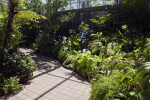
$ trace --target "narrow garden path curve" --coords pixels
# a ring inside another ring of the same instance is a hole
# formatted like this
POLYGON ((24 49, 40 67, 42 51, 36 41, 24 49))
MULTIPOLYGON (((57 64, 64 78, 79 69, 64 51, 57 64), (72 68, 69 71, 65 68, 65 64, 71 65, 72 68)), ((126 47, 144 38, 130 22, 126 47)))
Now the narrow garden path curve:
POLYGON ((31 49, 27 49, 21 48, 19 50, 26 55, 30 56, 30 57, 36 61, 38 68, 33 74, 33 78, 31 80, 30 84, 26 85, 23 86, 23 90, 17 94, 8 98, 8 100, 89 100, 90 96, 91 87, 89 83, 83 78, 74 72, 67 69, 63 68, 59 62, 48 57, 39 55, 40 54, 33 53, 35 52, 31 49))

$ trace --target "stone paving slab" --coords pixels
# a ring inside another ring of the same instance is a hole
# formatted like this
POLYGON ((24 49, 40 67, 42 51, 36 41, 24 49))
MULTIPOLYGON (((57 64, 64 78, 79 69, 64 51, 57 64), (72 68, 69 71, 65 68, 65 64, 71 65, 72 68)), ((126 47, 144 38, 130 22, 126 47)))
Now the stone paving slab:
POLYGON ((47 57, 36 54, 33 50, 29 49, 20 48, 19 50, 25 54, 25 55, 29 55, 31 58, 35 60, 38 66, 38 70, 33 73, 33 77, 30 84, 22 86, 24 87, 22 91, 19 92, 19 93, 8 98, 7 100, 89 100, 90 98, 91 87, 89 83, 83 78, 77 74, 70 70, 64 68, 56 61, 47 57))

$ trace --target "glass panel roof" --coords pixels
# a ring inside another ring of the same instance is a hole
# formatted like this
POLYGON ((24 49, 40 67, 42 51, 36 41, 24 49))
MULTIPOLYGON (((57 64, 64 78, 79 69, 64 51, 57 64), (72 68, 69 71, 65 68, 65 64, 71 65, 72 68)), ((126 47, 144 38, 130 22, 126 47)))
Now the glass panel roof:
POLYGON ((69 5, 64 9, 66 10, 77 9, 91 7, 100 6, 105 5, 109 4, 107 5, 114 3, 114 0, 106 0, 108 1, 104 0, 68 0, 69 5))

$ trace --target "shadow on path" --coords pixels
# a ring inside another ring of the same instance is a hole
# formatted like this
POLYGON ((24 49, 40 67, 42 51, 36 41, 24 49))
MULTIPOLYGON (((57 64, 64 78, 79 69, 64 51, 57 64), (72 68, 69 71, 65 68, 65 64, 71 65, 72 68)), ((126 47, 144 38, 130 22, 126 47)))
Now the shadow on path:
MULTIPOLYGON (((89 98, 90 89, 90 85, 84 78, 72 71, 64 68, 61 65, 58 61, 45 56, 43 56, 34 52, 32 49, 19 48, 19 51, 24 54, 31 57, 36 62, 38 69, 37 67, 37 71, 35 71, 33 75, 34 75, 31 79, 31 84, 26 85, 24 86, 28 88, 24 88, 24 89, 17 94, 10 97, 5 100, 28 100, 22 98, 25 97, 29 99, 30 100, 43 100, 43 98, 47 99, 46 95, 50 96, 54 94, 51 93, 55 92, 58 92, 58 96, 62 94, 62 90, 63 92, 65 89, 65 94, 62 96, 65 97, 66 95, 66 98, 68 97, 71 99, 65 99, 66 100, 81 100, 80 98, 85 99, 83 100, 88 100, 89 98), (66 87, 65 88, 59 91, 55 91, 60 88, 62 86, 66 87), (43 89, 45 89, 45 91, 40 92, 40 87, 43 89), (36 86, 37 90, 34 90, 36 86), (25 91, 26 91, 24 95, 24 93, 21 93, 25 91), (36 94, 36 97, 32 97, 35 96, 36 94), (51 87, 48 86, 52 85, 51 86, 51 87), (72 94, 72 95, 70 94, 71 92, 72 94), (84 88, 81 87, 86 87, 84 88), (71 89, 69 90, 66 89, 71 89), (39 91, 38 89, 39 87, 39 91), (79 94, 80 93, 82 94, 79 94)), ((56 97, 54 96, 55 97, 54 100, 58 100, 57 95, 56 97)), ((48 100, 52 100, 50 99, 48 98, 48 100)), ((58 99, 60 100, 63 98, 58 99)))
MULTIPOLYGON (((41 72, 41 73, 37 75, 32 77, 32 79, 36 78, 42 75, 47 74, 52 71, 59 69, 59 68, 63 66, 56 60, 42 55, 36 53, 31 49, 19 48, 19 50, 20 52, 26 54, 24 55, 30 56, 34 61, 35 59, 35 61, 37 65, 37 70, 41 72)), ((65 72, 66 75, 71 76, 69 75, 73 76, 72 75, 83 82, 86 81, 85 79, 77 74, 73 74, 69 72, 70 73, 65 72)))

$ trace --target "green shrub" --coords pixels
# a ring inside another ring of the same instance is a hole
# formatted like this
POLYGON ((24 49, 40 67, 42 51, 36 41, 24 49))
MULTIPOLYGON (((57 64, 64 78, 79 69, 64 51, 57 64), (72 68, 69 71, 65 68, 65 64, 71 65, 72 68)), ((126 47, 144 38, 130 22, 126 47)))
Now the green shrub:
POLYGON ((116 99, 121 99, 126 98, 126 97, 128 93, 128 91, 130 87, 130 83, 121 83, 120 80, 124 74, 124 72, 122 71, 117 70, 113 70, 111 74, 109 75, 111 76, 106 76, 100 75, 98 74, 96 78, 98 79, 94 82, 93 81, 92 88, 92 100, 101 100, 116 99))
POLYGON ((6 49, 4 50, 5 55, 4 56, 2 61, 1 59, 0 66, 1 66, 0 69, 0 96, 1 96, 8 93, 13 92, 15 90, 19 90, 21 88, 21 84, 18 83, 24 83, 28 81, 32 76, 33 71, 36 70, 36 66, 37 68, 35 61, 34 62, 31 58, 21 54, 17 52, 14 52, 14 50, 10 50, 6 49))
POLYGON ((97 63, 101 61, 100 60, 99 57, 95 55, 91 55, 91 52, 89 51, 85 53, 73 52, 76 54, 72 55, 74 54, 67 54, 67 58, 64 62, 63 64, 66 68, 66 66, 69 67, 70 67, 76 71, 84 77, 88 79, 91 79, 94 75, 95 77, 96 71, 98 68, 97 63), (68 65, 70 66, 67 66, 68 65))
POLYGON ((21 73, 17 73, 20 74, 18 76, 20 77, 20 81, 23 82, 28 81, 32 76, 33 71, 35 71, 37 67, 35 61, 31 59, 31 58, 26 56, 22 56, 21 58, 17 60, 18 66, 16 67, 16 71, 21 73))
POLYGON ((61 63, 62 62, 66 59, 65 54, 66 56, 66 52, 64 51, 59 51, 58 55, 58 59, 61 63))
POLYGON ((10 79, 6 80, 4 80, 4 83, 3 90, 5 94, 12 92, 15 90, 17 90, 21 89, 21 84, 19 84, 19 78, 15 77, 10 77, 10 79))
POLYGON ((65 58, 65 62, 64 60, 63 65, 65 68, 72 69, 73 71, 74 68, 73 63, 72 65, 74 58, 77 56, 69 52, 67 54, 66 52, 65 58))
POLYGON ((38 48, 40 53, 47 56, 54 57, 55 58, 56 57, 58 52, 60 49, 62 45, 60 41, 55 40, 54 35, 53 37, 52 33, 41 33, 43 34, 40 33, 36 38, 35 42, 36 40, 36 44, 38 44, 37 47, 38 48))
POLYGON ((99 55, 100 57, 104 57, 102 56, 106 55, 106 46, 104 46, 103 47, 102 42, 99 42, 95 40, 94 42, 93 40, 93 45, 91 46, 93 46, 91 50, 91 51, 93 55, 99 55))
POLYGON ((4 78, 1 72, 0 74, 0 97, 3 93, 3 87, 4 81, 3 83, 4 80, 4 78))
POLYGON ((59 61, 61 62, 65 61, 67 57, 66 58, 67 53, 71 52, 70 53, 72 52, 70 46, 70 44, 69 46, 66 42, 66 44, 63 44, 63 45, 60 49, 58 53, 58 57, 57 55, 59 61))
POLYGON ((132 78, 134 81, 134 85, 136 88, 134 89, 129 93, 132 97, 133 99, 133 97, 138 99, 139 100, 149 100, 146 98, 149 98, 150 96, 149 97, 150 91, 150 81, 149 83, 150 77, 150 73, 149 75, 150 71, 150 62, 146 62, 146 63, 139 65, 139 64, 135 66, 139 68, 132 69, 134 68, 131 69, 122 77, 121 82, 123 82, 127 79, 129 79, 129 77, 133 77, 132 78))
POLYGON ((94 76, 95 75, 97 68, 98 70, 97 62, 101 62, 100 61, 99 57, 95 55, 91 55, 91 52, 89 51, 85 53, 80 53, 74 58, 73 63, 73 68, 79 72, 82 76, 87 77, 89 78, 87 79, 91 79, 93 75, 94 76))
POLYGON ((0 71, 6 79, 7 78, 17 76, 20 78, 20 82, 22 83, 28 81, 29 79, 30 77, 31 79, 32 73, 35 69, 36 71, 36 67, 37 67, 35 63, 35 61, 34 61, 29 57, 22 55, 18 53, 12 53, 14 54, 7 53, 4 58, 5 58, 3 62, 0 63, 1 66, 0 71))

